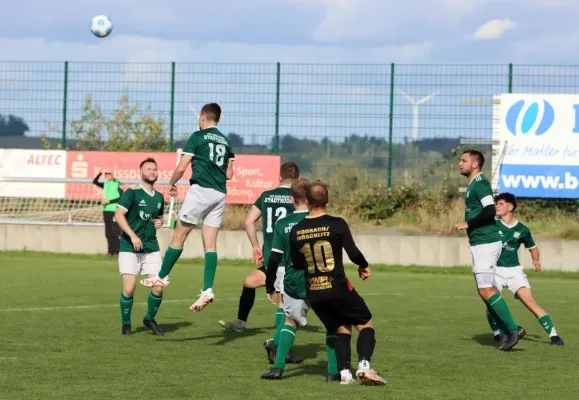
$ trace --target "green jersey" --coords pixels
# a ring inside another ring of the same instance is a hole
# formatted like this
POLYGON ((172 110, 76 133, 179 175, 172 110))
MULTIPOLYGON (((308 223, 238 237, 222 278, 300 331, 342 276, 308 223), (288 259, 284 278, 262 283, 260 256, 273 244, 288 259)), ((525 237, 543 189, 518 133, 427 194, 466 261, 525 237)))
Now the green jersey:
POLYGON ((280 186, 278 188, 263 192, 253 205, 261 211, 262 219, 263 247, 264 267, 267 267, 272 244, 275 224, 281 218, 285 217, 294 211, 294 207, 290 199, 290 188, 286 186, 280 186))
POLYGON ((305 269, 294 269, 291 259, 290 250, 290 237, 293 226, 305 219, 308 213, 307 209, 306 211, 296 211, 284 218, 279 219, 275 225, 272 246, 272 251, 283 254, 281 265, 285 265, 284 288, 284 292, 289 296, 295 299, 307 298, 306 287, 305 269))
MULTIPOLYGON (((465 196, 465 221, 467 222, 475 217, 488 205, 494 205, 494 200, 491 185, 487 178, 482 173, 475 176, 470 182, 467 188, 465 196)), ((487 225, 473 229, 467 229, 467 233, 469 241, 472 246, 500 241, 501 239, 497 225, 493 221, 487 225)))
POLYGON ((230 140, 225 136, 215 127, 205 129, 195 132, 189 137, 183 150, 183 154, 191 155, 193 157, 191 162, 192 174, 190 181, 191 184, 197 184, 202 187, 213 189, 226 194, 226 172, 229 160, 234 160, 234 155, 230 140))
POLYGON ((521 244, 523 244, 527 250, 536 247, 529 228, 523 224, 517 221, 514 225, 510 226, 506 225, 502 220, 498 219, 496 222, 497 227, 503 233, 503 248, 497 263, 497 266, 502 267, 516 267, 521 265, 518 256, 518 250, 521 244))
MULTIPOLYGON (((150 194, 142 187, 138 185, 125 190, 117 205, 127 210, 126 217, 128 223, 131 228, 143 243, 143 247, 140 253, 150 253, 160 251, 156 233, 156 229, 154 225, 155 218, 164 216, 164 198, 162 194, 154 190, 150 194)), ((123 232, 121 236, 120 247, 120 252, 135 252, 133 245, 129 236, 123 232)))

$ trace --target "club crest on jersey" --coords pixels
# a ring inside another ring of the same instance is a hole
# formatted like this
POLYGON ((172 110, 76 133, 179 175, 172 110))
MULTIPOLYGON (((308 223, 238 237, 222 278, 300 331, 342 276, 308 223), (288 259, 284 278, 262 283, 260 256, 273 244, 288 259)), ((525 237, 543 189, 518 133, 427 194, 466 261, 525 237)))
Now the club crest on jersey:
POLYGON ((146 214, 142 209, 140 212, 139 210, 139 215, 142 220, 147 221, 151 218, 151 214, 146 214))
POLYGON ((161 203, 157 203, 157 208, 160 209, 161 207, 161 203))
POLYGON ((521 232, 515 232, 514 234, 514 238, 519 238, 521 234, 519 233, 521 232))

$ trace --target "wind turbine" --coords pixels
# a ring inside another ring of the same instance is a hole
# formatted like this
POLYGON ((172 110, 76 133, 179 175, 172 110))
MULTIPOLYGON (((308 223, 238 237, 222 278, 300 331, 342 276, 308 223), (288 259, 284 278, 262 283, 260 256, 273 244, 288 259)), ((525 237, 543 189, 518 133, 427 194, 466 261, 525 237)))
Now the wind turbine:
POLYGON ((441 92, 439 91, 432 93, 429 95, 424 97, 418 101, 411 97, 400 89, 396 88, 397 91, 403 96, 412 104, 413 110, 413 139, 415 142, 418 138, 419 119, 418 118, 418 106, 425 103, 435 96, 440 94, 441 92))

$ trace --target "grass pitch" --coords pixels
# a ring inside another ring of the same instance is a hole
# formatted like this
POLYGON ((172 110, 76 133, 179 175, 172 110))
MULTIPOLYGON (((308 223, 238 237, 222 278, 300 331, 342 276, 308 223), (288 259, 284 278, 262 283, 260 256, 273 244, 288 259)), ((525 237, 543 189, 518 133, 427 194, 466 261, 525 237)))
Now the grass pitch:
MULTIPOLYGON (((289 365, 282 381, 262 381, 260 376, 268 367, 262 343, 273 335, 274 307, 267 302, 263 288, 258 290, 246 333, 225 333, 216 321, 236 317, 242 278, 256 267, 247 262, 220 261, 215 284, 216 301, 200 313, 191 313, 188 308, 199 292, 202 279, 202 260, 186 260, 178 263, 172 274, 172 283, 166 291, 157 319, 166 334, 158 339, 140 325, 146 309, 147 290, 138 286, 132 315, 134 336, 121 337, 119 304, 120 284, 116 262, 98 257, 14 252, 0 254, 0 399, 88 399, 119 398, 213 399, 330 398, 337 396, 379 399, 485 399, 502 396, 531 399, 577 399, 579 395, 579 332, 577 313, 579 274, 528 272, 536 299, 547 309, 566 344, 562 347, 551 347, 547 336, 532 315, 507 292, 503 292, 518 322, 527 329, 527 335, 512 352, 494 351, 483 304, 476 296, 474 282, 468 268, 438 269, 373 266, 373 276, 367 282, 359 282, 352 267, 348 274, 374 314, 378 341, 372 364, 389 382, 385 387, 345 386, 325 383, 326 363, 323 326, 312 311, 309 316, 310 326, 297 334, 295 351, 308 358, 302 365, 289 365)), ((353 369, 358 362, 353 339, 353 369)))

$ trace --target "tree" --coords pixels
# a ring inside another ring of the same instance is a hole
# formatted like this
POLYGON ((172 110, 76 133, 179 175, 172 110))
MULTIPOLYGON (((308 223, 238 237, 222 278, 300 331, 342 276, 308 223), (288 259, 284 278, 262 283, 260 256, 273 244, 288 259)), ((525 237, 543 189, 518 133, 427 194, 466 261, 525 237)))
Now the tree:
POLYGON ((23 119, 10 114, 7 117, 0 115, 0 136, 22 136, 30 129, 23 119))
MULTIPOLYGON (((104 115, 99 104, 94 103, 91 96, 87 95, 81 110, 81 114, 78 119, 70 121, 68 138, 76 141, 76 150, 85 150, 128 151, 163 151, 168 149, 168 143, 165 121, 162 115, 154 116, 150 104, 142 112, 139 104, 130 106, 128 96, 124 96, 119 100, 117 108, 111 112, 111 116, 104 115)), ((41 138, 48 149, 51 145, 45 133, 41 138)), ((48 124, 48 132, 59 133, 53 124, 48 124)))

